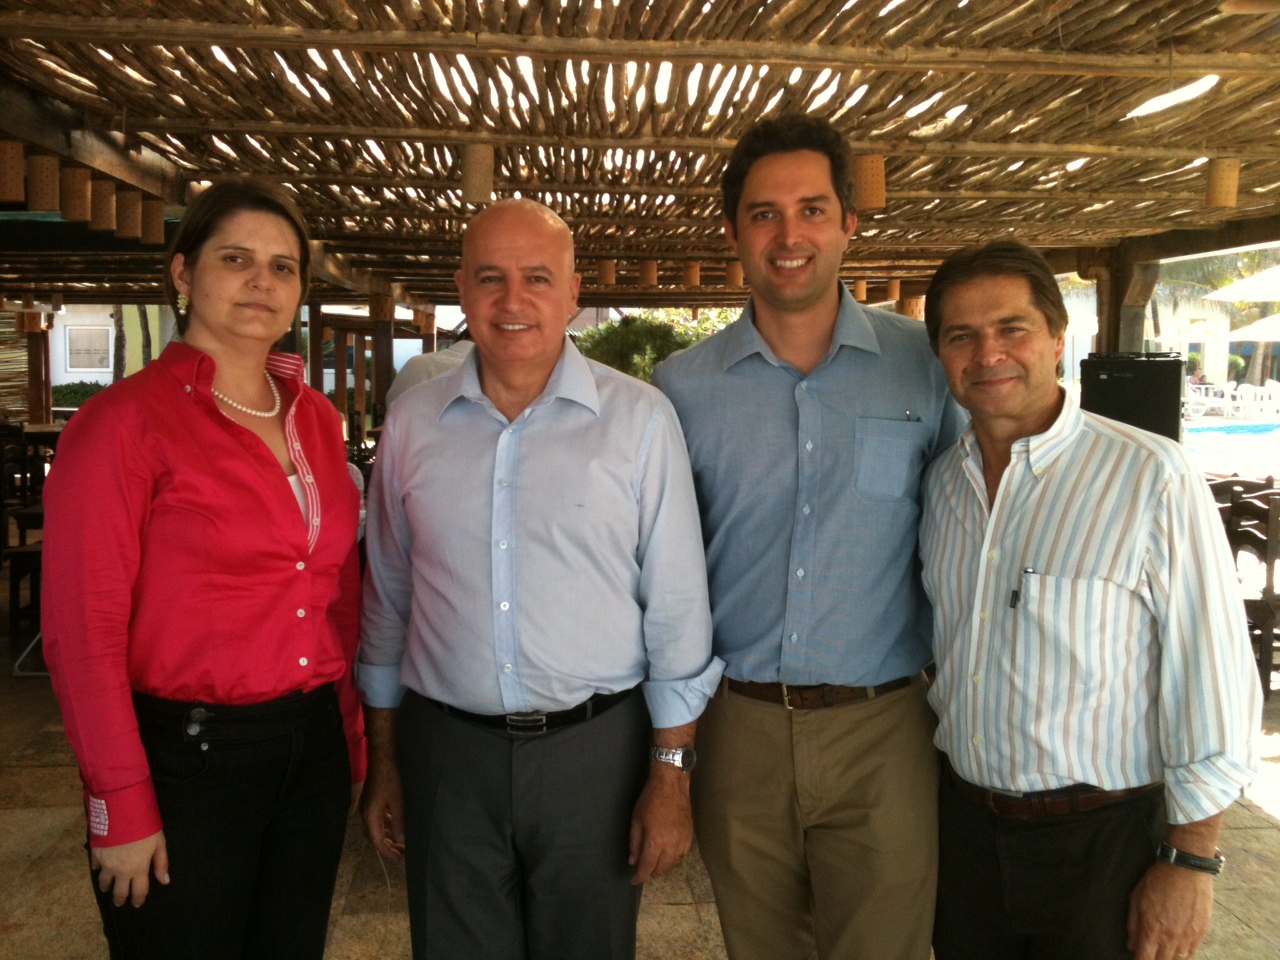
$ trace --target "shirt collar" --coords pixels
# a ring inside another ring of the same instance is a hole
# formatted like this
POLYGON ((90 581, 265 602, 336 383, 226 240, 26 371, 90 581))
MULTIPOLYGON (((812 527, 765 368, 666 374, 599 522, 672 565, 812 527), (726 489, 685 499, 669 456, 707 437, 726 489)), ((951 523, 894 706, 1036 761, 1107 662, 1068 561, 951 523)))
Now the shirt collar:
MULTIPOLYGON (((842 345, 877 354, 881 352, 877 336, 863 309, 854 299, 842 281, 839 285, 839 304, 830 348, 823 362, 835 354, 842 345)), ((769 362, 778 366, 780 362, 758 331, 754 321, 754 299, 745 306, 739 319, 726 330, 721 370, 727 369, 753 353, 758 353, 769 362)))
MULTIPOLYGON (((182 342, 175 341, 168 344, 157 359, 182 384, 208 392, 211 388, 217 365, 211 356, 182 342)), ((295 354, 272 351, 267 355, 266 368, 273 374, 287 381, 297 394, 304 383, 304 364, 302 358, 295 354)))
MULTIPOLYGON (((1083 418, 1078 402, 1071 392, 1059 387, 1063 401, 1061 410, 1049 428, 1043 433, 1020 439, 1014 443, 1014 451, 1023 450, 1027 452, 1028 464, 1034 476, 1039 478, 1050 465, 1057 459, 1075 438, 1083 426, 1083 418)), ((968 457, 976 463, 981 464, 981 454, 974 426, 970 423, 963 435, 961 441, 968 457)))
MULTIPOLYGON (((584 406, 598 416, 600 412, 600 401, 595 379, 587 360, 582 356, 570 338, 566 335, 562 352, 542 393, 527 409, 533 409, 545 405, 558 398, 566 399, 584 406)), ((451 388, 441 409, 441 416, 456 400, 464 399, 492 407, 492 402, 484 394, 479 381, 479 349, 472 349, 451 377, 451 388)))

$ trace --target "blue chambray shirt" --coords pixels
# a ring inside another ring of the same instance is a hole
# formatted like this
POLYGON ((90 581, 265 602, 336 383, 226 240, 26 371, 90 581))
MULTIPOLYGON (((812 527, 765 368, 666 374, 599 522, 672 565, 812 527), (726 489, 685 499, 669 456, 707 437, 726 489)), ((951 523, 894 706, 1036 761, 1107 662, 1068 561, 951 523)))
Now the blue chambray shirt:
POLYGON ((954 443, 967 419, 949 395, 941 366, 931 351, 923 322, 859 306, 843 286, 830 350, 807 377, 774 354, 754 327, 752 303, 729 328, 658 365, 654 381, 674 403, 686 435, 702 520, 713 616, 714 652, 726 662, 725 673, 734 679, 795 684, 875 685, 918 672, 931 658, 931 613, 921 585, 916 529, 921 511, 921 473, 934 456, 954 443))
POLYGON ((510 423, 481 391, 474 351, 454 373, 426 382, 398 399, 385 424, 369 499, 367 531, 368 562, 357 682, 368 705, 395 708, 406 688, 467 711, 488 715, 569 708, 598 693, 626 690, 641 682, 655 727, 679 726, 700 716, 724 666, 712 657, 705 568, 690 470, 679 423, 668 400, 648 385, 582 357, 568 340, 543 394, 510 423))

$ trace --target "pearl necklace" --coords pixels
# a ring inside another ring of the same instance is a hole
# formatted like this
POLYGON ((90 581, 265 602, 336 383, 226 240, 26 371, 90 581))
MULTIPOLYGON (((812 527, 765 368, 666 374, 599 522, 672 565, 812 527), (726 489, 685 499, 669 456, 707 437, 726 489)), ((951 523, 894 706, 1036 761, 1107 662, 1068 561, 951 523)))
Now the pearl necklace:
POLYGON ((272 409, 268 411, 255 410, 239 403, 215 389, 211 388, 211 391, 216 398, 234 409, 251 416, 265 418, 272 418, 278 415, 281 409, 281 396, 274 379, 269 372, 264 370, 274 401, 272 409))

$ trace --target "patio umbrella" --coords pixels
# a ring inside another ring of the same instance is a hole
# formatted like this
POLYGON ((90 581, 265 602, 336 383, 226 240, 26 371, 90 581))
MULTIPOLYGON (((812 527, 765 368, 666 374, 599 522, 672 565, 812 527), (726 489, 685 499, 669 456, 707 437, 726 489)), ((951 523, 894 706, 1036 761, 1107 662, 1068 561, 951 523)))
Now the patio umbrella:
POLYGON ((1230 342, 1280 342, 1280 314, 1276 314, 1261 319, 1230 332, 1228 338, 1230 342))
POLYGON ((1259 272, 1206 295, 1205 299, 1233 302, 1280 302, 1280 264, 1259 272))

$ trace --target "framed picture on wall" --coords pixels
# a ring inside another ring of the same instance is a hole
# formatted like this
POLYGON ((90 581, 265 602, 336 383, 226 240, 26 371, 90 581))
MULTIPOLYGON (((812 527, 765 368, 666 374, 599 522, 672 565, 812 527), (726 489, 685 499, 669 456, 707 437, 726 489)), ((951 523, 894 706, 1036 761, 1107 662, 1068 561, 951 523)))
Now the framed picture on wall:
POLYGON ((111 369, 110 333, 112 328, 106 326, 78 326, 67 328, 67 370, 99 371, 111 369))

